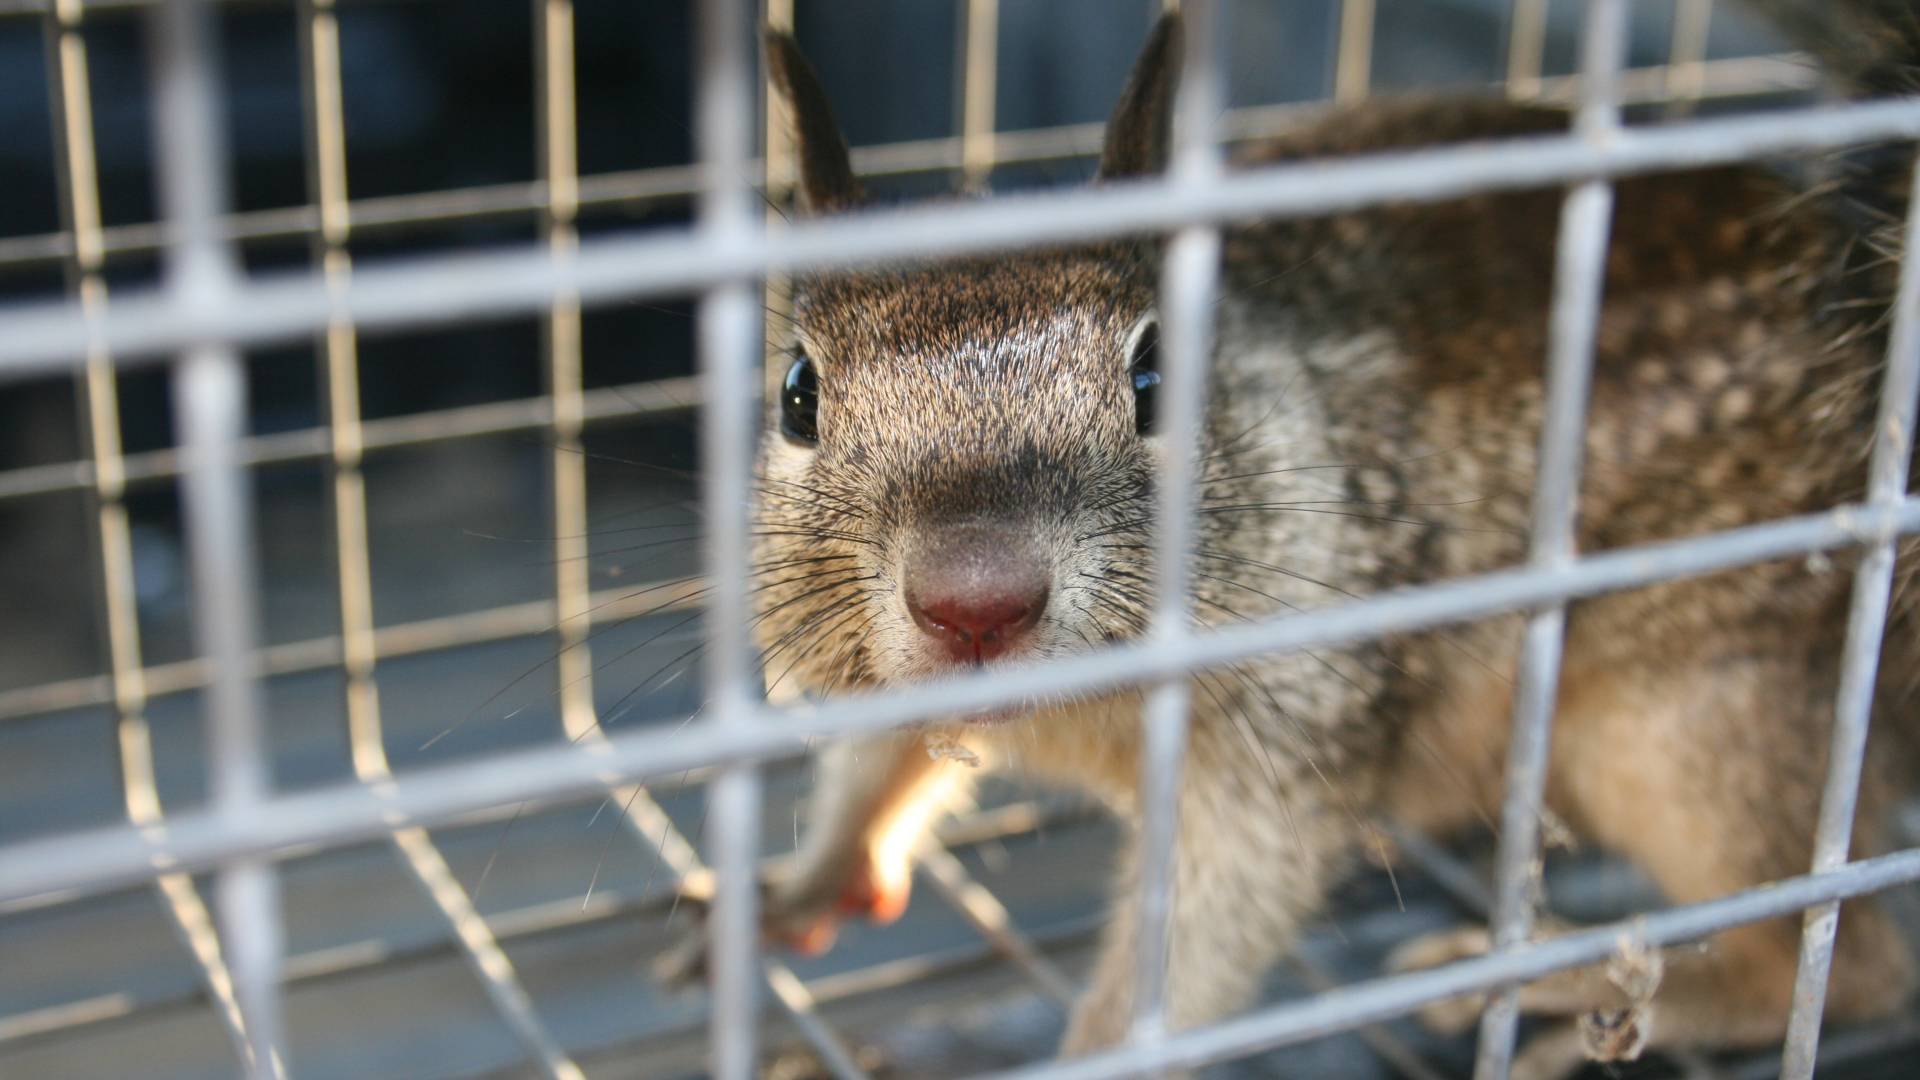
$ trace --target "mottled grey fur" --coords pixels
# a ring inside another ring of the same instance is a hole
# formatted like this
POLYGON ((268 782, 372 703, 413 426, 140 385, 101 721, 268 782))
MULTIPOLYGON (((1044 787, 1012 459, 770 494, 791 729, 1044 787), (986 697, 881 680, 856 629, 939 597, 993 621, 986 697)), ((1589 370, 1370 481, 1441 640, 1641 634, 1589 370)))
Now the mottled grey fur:
MULTIPOLYGON (((1022 531, 1054 580, 1045 616, 1015 661, 1073 653, 1141 631, 1152 586, 1149 525, 1158 445, 1135 433, 1127 345, 1153 312, 1158 246, 1141 242, 806 277, 795 283, 795 332, 821 379, 817 448, 769 434, 761 463, 759 631, 775 696, 885 686, 943 670, 906 611, 898 580, 905 555, 942 530, 979 520, 1022 531)), ((1226 235, 1194 578, 1196 622, 1211 625, 1323 606, 1384 589, 1515 565, 1524 557, 1560 192, 1541 190, 1242 227, 1226 235)), ((1861 495, 1907 173, 1906 154, 1798 170, 1743 166, 1627 180, 1618 186, 1579 506, 1579 548, 1594 551, 1808 512, 1861 495)), ((1371 823, 1385 816, 1436 830, 1492 819, 1498 804, 1520 623, 1517 615, 1345 649, 1252 661, 1194 677, 1190 758, 1182 780, 1170 981, 1172 1023, 1188 1026, 1239 1008, 1356 854, 1383 849, 1371 823)), ((1822 780, 1850 578, 1840 557, 1827 566, 1793 560, 1579 602, 1571 607, 1548 790, 1551 810, 1575 830, 1634 859, 1679 903, 1805 871, 1822 780)), ((1137 693, 1033 704, 1015 719, 921 729, 829 751, 802 859, 769 893, 768 930, 817 944, 839 904, 896 912, 914 844, 970 769, 926 752, 952 738, 1001 763, 1071 780, 1132 814, 1137 780, 1137 693)), ((1759 1045, 1781 1036, 1795 964, 1795 919, 1735 929, 1668 958, 1652 1012, 1654 1047, 1759 1045)), ((1564 114, 1495 101, 1404 101, 1348 108, 1250 151, 1249 164, 1562 130, 1564 114)), ((1912 724, 1920 647, 1910 551, 1889 635, 1856 849, 1875 850, 1881 812, 1913 772, 1890 742, 1912 724)), ((1864 900, 1845 909, 1828 1012, 1840 1020, 1896 1009, 1914 981, 1904 948, 1879 910, 1864 900)), ((836 209, 859 199, 825 100, 790 40, 772 38, 773 73, 799 115, 805 202, 836 209)), ((1150 170, 1163 161, 1177 23, 1166 22, 1150 44, 1108 135, 1107 178, 1150 170)), ((1125 1035, 1135 930, 1126 886, 1101 961, 1065 1038, 1068 1053, 1111 1044, 1125 1035)), ((1620 1002, 1600 973, 1581 970, 1529 986, 1523 1008, 1573 1019, 1620 1002)), ((1555 1077, 1580 1063, 1571 1023, 1530 1044, 1518 1075, 1555 1077)), ((1829 31, 1822 10, 1912 17, 1908 6, 1774 4, 1811 36, 1829 31)), ((1470 934, 1419 942, 1401 962, 1435 963, 1478 947, 1470 934)), ((1851 73, 1870 90, 1892 85, 1886 54, 1851 73)), ((1437 1023, 1470 1017, 1472 1003, 1429 1011, 1437 1023)), ((1912 46, 1911 26, 1872 38, 1912 46)))

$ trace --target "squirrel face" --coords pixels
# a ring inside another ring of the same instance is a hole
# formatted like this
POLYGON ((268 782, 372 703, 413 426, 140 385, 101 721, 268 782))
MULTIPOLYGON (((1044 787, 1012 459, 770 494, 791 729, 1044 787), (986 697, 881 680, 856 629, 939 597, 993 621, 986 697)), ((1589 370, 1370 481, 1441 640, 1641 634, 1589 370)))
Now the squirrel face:
MULTIPOLYGON (((806 280, 795 290, 796 342, 763 455, 760 513, 762 643, 775 650, 784 637, 806 638, 796 677, 817 690, 838 679, 885 683, 983 663, 1048 656, 1131 633, 1148 584, 1138 535, 1151 511, 1154 329, 1150 275, 1123 250, 1102 249, 806 280)), ((777 659, 769 664, 769 681, 782 674, 777 659)))
MULTIPOLYGON (((754 594, 769 693, 894 683, 961 667, 1041 658, 1132 635, 1143 626, 1152 590, 1144 531, 1152 515, 1153 401, 1157 381, 1152 258, 1142 248, 1109 245, 928 266, 828 274, 796 281, 794 338, 780 401, 774 402, 761 457, 754 594)), ((793 113, 800 211, 819 214, 852 208, 863 199, 823 89, 790 38, 771 33, 766 40, 769 76, 793 113)), ((1103 180, 1154 171, 1163 166, 1179 24, 1168 19, 1154 35, 1113 117, 1099 168, 1103 180)))

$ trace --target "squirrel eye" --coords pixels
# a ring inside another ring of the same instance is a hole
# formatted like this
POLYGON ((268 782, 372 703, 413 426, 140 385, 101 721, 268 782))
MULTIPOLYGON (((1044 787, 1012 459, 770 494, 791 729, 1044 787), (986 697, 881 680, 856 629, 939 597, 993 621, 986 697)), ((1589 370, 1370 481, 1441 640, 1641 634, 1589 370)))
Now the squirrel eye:
POLYGON ((796 355, 784 378, 781 394, 781 431, 787 437, 793 440, 810 444, 817 443, 818 391, 817 376, 812 360, 802 351, 796 355))
POLYGON ((1158 337, 1157 326, 1149 325, 1139 335, 1135 341, 1130 359, 1129 375, 1134 395, 1136 430, 1142 436, 1152 434, 1156 413, 1156 400, 1161 378, 1158 368, 1158 337))

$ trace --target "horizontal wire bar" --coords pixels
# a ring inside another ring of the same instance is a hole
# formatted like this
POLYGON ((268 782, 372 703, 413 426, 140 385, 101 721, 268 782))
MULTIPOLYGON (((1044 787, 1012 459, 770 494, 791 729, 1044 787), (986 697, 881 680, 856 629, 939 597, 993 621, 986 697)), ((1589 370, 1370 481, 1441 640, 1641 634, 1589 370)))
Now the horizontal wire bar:
MULTIPOLYGON (((549 204, 550 192, 539 180, 356 199, 347 204, 355 236, 362 237, 450 223, 534 215, 549 204)), ((677 165, 589 175, 579 178, 576 201, 582 210, 630 208, 688 199, 701 188, 697 166, 677 165)), ((1705 64, 1699 97, 1721 99, 1809 89, 1816 85, 1814 64, 1799 53, 1716 60, 1705 64)), ((1098 152, 1105 129, 1102 123, 1084 123, 993 134, 993 165, 1033 164, 1092 156, 1098 152)), ((855 148, 851 155, 856 174, 865 177, 899 176, 964 168, 965 137, 950 136, 855 148)), ((237 243, 302 238, 321 230, 319 207, 302 205, 236 213, 223 219, 224 236, 237 243)), ((1232 111, 1223 120, 1223 133, 1229 141, 1242 142, 1281 133, 1328 109, 1327 101, 1249 107, 1232 111)), ((71 256, 73 240, 66 232, 0 238, 0 269, 57 262, 71 256)), ((101 232, 101 250, 110 257, 157 252, 164 244, 163 226, 151 222, 105 227, 101 232)), ((1623 99, 1630 104, 1657 104, 1671 100, 1664 65, 1631 70, 1622 75, 1623 99)), ((1574 101, 1578 79, 1568 76, 1544 80, 1525 100, 1556 104, 1574 101)))
MULTIPOLYGON (((997 808, 988 816, 973 816, 944 823, 935 830, 941 845, 964 847, 1026 831, 1046 828, 1055 823, 1081 821, 1090 811, 1054 808, 1034 801, 997 808), (1028 824, 1017 825, 1001 819, 1000 814, 1028 824)), ((436 824, 433 829, 461 829, 504 824, 511 819, 551 811, 582 799, 577 796, 544 798, 487 807, 448 817, 436 824)), ((705 785, 714 773, 711 768, 693 767, 650 782, 648 792, 679 791, 705 785)), ((61 905, 71 897, 54 894, 46 894, 0 903, 0 918, 61 905)), ((276 851, 275 858, 285 861, 313 856, 341 845, 316 843, 293 845, 276 851)), ((684 881, 681 896, 706 896, 711 894, 711 881, 704 868, 684 881)), ((768 866, 778 868, 791 856, 781 854, 763 860, 768 866)), ((365 842, 376 845, 382 838, 375 836, 365 842)))
MULTIPOLYGON (((555 619, 551 600, 538 600, 377 628, 373 640, 380 656, 389 659, 538 634, 552 630, 555 619)), ((597 625, 641 614, 665 615, 688 610, 705 586, 698 578, 684 581, 644 582, 601 590, 592 594, 589 618, 597 625)), ((113 702, 111 676, 101 674, 0 693, 0 721, 113 702)), ((344 639, 336 634, 262 648, 251 657, 263 678, 330 669, 343 663, 344 639)), ((149 698, 202 688, 212 675, 205 661, 197 658, 141 668, 149 698)), ((662 638, 663 642, 679 640, 679 634, 662 638)))
MULTIPOLYGON (((544 205, 544 185, 536 182, 410 195, 377 197, 350 202, 350 214, 358 235, 397 225, 422 225, 493 214, 532 213, 544 205)), ((549 398, 541 397, 422 413, 365 422, 368 448, 408 445, 467 435, 509 432, 547 424, 549 398)), ((685 166, 586 177, 580 181, 582 206, 691 194, 696 174, 685 166)), ((996 134, 996 163, 1003 164, 1096 153, 1104 126, 1096 123, 996 134)), ((668 379, 589 391, 584 418, 590 421, 689 406, 692 379, 668 379), (619 407, 621 396, 647 396, 646 409, 619 407), (657 400, 649 387, 657 387, 665 400, 657 400)), ((949 138, 863 148, 853 153, 857 171, 866 176, 960 166, 959 141, 949 138)), ((1811 68, 1795 54, 1716 61, 1708 70, 1724 72, 1719 84, 1748 90, 1804 88, 1811 68)), ((0 472, 0 500, 90 487, 91 465, 76 460, 0 472)), ((228 235, 235 240, 301 236, 319 230, 319 209, 312 206, 238 214, 227 220, 228 235)), ((250 438, 242 445, 242 461, 250 466, 325 457, 326 429, 317 428, 250 438)), ((1229 136, 1241 140, 1284 129, 1324 107, 1324 103, 1259 107, 1235 111, 1226 121, 1229 136)), ((0 238, 0 266, 67 258, 71 253, 71 234, 0 238)), ((101 246, 106 253, 158 250, 161 228, 148 224, 104 229, 101 246)), ((175 451, 158 450, 127 457, 127 481, 138 482, 178 475, 175 451)), ((1647 101, 1658 99, 1660 67, 1625 73, 1628 83, 1638 76, 1647 101)), ((1550 102, 1570 98, 1575 79, 1547 80, 1539 97, 1550 102)))
POLYGON ((130 293, 92 327, 71 302, 36 303, 0 310, 0 378, 63 368, 97 343, 130 360, 201 341, 253 344, 302 336, 339 317, 367 331, 534 313, 571 292, 587 305, 640 296, 676 295, 777 272, 973 254, 1073 241, 1090 241, 1199 224, 1328 213, 1391 201, 1426 202, 1589 179, 1703 167, 1782 154, 1920 137, 1920 101, 1898 100, 1809 108, 1778 114, 1697 120, 1655 128, 1625 130, 1602 146, 1570 135, 1552 135, 1286 165, 1203 180, 1161 179, 1076 190, 1016 194, 981 202, 883 210, 792 224, 790 228, 716 244, 695 229, 583 240, 575 259, 557 264, 542 243, 442 256, 398 259, 362 269, 347 288, 332 291, 313 274, 262 275, 220 303, 183 304, 153 292, 130 293))
MULTIPOLYGON (((830 1007, 888 993, 904 993, 919 985, 989 969, 1003 958, 989 942, 971 941, 955 946, 942 947, 843 972, 815 977, 804 984, 817 1006, 830 1007)), ((698 1010, 691 1018, 677 1019, 664 1030, 641 1039, 630 1039, 584 1051, 580 1056, 590 1064, 597 1061, 624 1063, 641 1052, 657 1052, 668 1039, 698 1040, 704 1054, 706 1038, 698 1032, 707 1017, 698 1010)), ((1103 920, 1096 914, 1068 918, 1041 929, 1035 936, 1036 945, 1053 953, 1088 946, 1095 938, 1103 920)))
MULTIPOLYGON (((74 7, 87 14, 136 11, 157 6, 166 0, 69 0, 74 7)), ((60 0, 0 0, 0 18, 45 14, 63 5, 60 0)), ((284 6, 284 0, 207 0, 210 6, 217 9, 244 7, 284 6)), ((364 6, 389 5, 401 2, 421 2, 421 0, 339 0, 349 5, 357 3, 364 6)))
MULTIPOLYGON (((363 450, 393 449, 469 437, 513 433, 544 428, 552 422, 553 399, 544 395, 363 421, 361 425, 363 450)), ((595 389, 582 394, 582 420, 596 422, 669 414, 695 408, 696 382, 690 377, 673 377, 595 389)), ((245 467, 325 460, 330 454, 329 428, 322 426, 243 438, 237 445, 238 460, 245 467)), ((94 465, 83 460, 0 471, 0 501, 94 487, 94 465)), ((176 449, 163 449, 125 455, 122 478, 128 485, 176 478, 183 468, 176 449)))
MULTIPOLYGON (((683 903, 677 890, 659 888, 635 894, 602 885, 586 900, 569 896, 490 914, 486 917, 501 942, 525 940, 628 919, 666 917, 683 903)), ((208 1000, 204 985, 184 992, 164 992, 142 998, 121 990, 0 1017, 0 1045, 82 1032, 98 1032, 151 1017, 154 1013, 208 1000)), ((384 966, 455 954, 460 946, 451 936, 418 942, 391 942, 374 937, 287 955, 284 978, 288 986, 344 976, 384 966)), ((1004 815, 999 810, 983 812, 981 823, 966 823, 965 844, 989 843, 1085 817, 1072 814, 1052 815, 1037 823, 1025 814, 1004 815)), ((845 996, 844 988, 887 965, 879 964, 809 980, 802 984, 818 1005, 845 996)), ((1053 935, 1043 927, 1033 945, 1036 950, 1053 935)), ((693 1030, 700 1022, 687 1018, 683 1030, 693 1030)), ((1076 921, 1070 929, 1081 933, 1087 928, 1076 921)))
MULTIPOLYGON (((1845 1065, 1865 1061, 1889 1061, 1893 1053, 1903 1048, 1913 1048, 1906 1060, 1913 1060, 1920 1055, 1920 1020, 1911 1018, 1858 1029, 1849 1028, 1821 1038, 1820 1064, 1823 1069, 1833 1069, 1836 1076, 1845 1065)), ((1779 1054, 1768 1053, 1753 1056, 1710 1075, 1708 1080, 1779 1080, 1781 1063, 1779 1054)))
MULTIPOLYGON (((208 998, 204 987, 140 998, 121 991, 0 1016, 0 1044, 64 1037, 81 1032, 102 1032, 208 998)), ((602 885, 583 906, 578 898, 566 897, 489 914, 489 920, 502 942, 530 939, 624 919, 662 917, 682 901, 677 891, 663 888, 637 894, 602 885)), ((1094 819, 1098 812, 1085 803, 1047 804, 1029 801, 972 813, 940 826, 937 850, 945 851, 988 844, 1094 819)), ((457 946, 444 939, 397 945, 380 939, 364 939, 288 955, 284 971, 288 986, 450 954, 457 946)), ((950 974, 1002 949, 990 943, 950 954, 950 960, 925 971, 892 961, 812 979, 804 984, 818 1006, 950 974)), ((1822 1063, 1834 1064, 1920 1042, 1920 1024, 1897 1021, 1823 1038, 1822 1063)), ((1469 912, 1484 918, 1490 906, 1484 895, 1465 901, 1440 876, 1464 871, 1451 854, 1416 852, 1413 844, 1427 842, 1417 834, 1394 831, 1391 838, 1421 872, 1436 880, 1469 912)), ((1064 937, 1085 936, 1098 925, 1077 921, 1061 929, 1041 927, 1030 940, 1045 965, 1054 967, 1045 950, 1064 937)), ((1729 1076, 1750 1080, 1777 1075, 1779 1055, 1766 1052, 1729 1068, 1729 1076)), ((692 1015, 645 1037, 638 1045, 700 1030, 705 1018, 692 1015)), ((510 815, 509 808, 486 820, 498 825, 510 815)), ((788 856, 776 856, 767 862, 776 867, 788 856)), ((591 1058, 609 1047, 582 1051, 591 1058)), ((1475 882, 1471 888, 1482 895, 1485 887, 1475 882)), ((529 807, 526 815, 547 808, 529 807)))
POLYGON ((1095 1080, 1156 1074, 1173 1068, 1192 1067, 1345 1031, 1376 1021, 1407 1014, 1426 1004, 1498 984, 1522 982, 1605 959, 1628 941, 1667 945, 1699 939, 1728 928, 1790 914, 1815 904, 1867 894, 1920 880, 1920 848, 1851 863, 1833 871, 1791 878, 1709 901, 1664 910, 1415 973, 1377 979, 1263 1010, 1214 1026, 1168 1036, 1163 1042, 997 1074, 993 1080, 1095 1080))
MULTIPOLYGON (((1389 1066, 1395 1075, 1405 1080, 1444 1080, 1443 1075, 1397 1033, 1385 1025, 1373 1024, 1360 1027, 1356 1033, 1378 1059, 1389 1066)), ((1286 968, 1313 994, 1330 993, 1345 985, 1323 966, 1301 953, 1296 953, 1286 961, 1286 968)))
POLYGON ((563 745, 417 771, 376 792, 354 783, 277 796, 246 817, 226 818, 207 812, 181 815, 149 830, 109 827, 0 847, 0 904, 43 894, 104 888, 303 844, 335 844, 382 835, 392 814, 428 826, 490 805, 595 793, 610 781, 630 782, 692 768, 800 756, 815 738, 890 728, 928 715, 975 711, 1044 697, 1143 684, 1257 655, 1348 643, 1771 560, 1875 542, 1893 534, 1920 531, 1920 499, 1907 499, 1896 508, 1855 506, 1687 539, 1620 549, 1579 559, 1563 570, 1514 569, 1405 589, 1304 614, 1283 616, 1168 642, 1136 642, 1049 663, 931 681, 898 690, 785 708, 761 706, 744 722, 617 734, 596 754, 563 745))

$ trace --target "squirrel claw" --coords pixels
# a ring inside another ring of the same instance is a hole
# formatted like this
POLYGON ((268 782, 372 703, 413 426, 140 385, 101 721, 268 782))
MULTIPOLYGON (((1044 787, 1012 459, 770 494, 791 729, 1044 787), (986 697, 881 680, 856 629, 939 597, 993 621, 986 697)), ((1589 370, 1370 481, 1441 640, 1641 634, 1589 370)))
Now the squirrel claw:
MULTIPOLYGON (((903 863, 883 871, 870 861, 855 871, 830 903, 800 900, 770 881, 761 883, 761 926, 764 941, 807 957, 818 955, 832 947, 841 922, 848 917, 862 917, 879 924, 891 923, 903 913, 911 891, 911 865, 903 863)), ((699 924, 662 952, 651 965, 654 979, 668 988, 685 988, 704 980, 708 972, 709 940, 705 925, 712 898, 703 891, 685 891, 679 903, 691 909, 699 924)))

